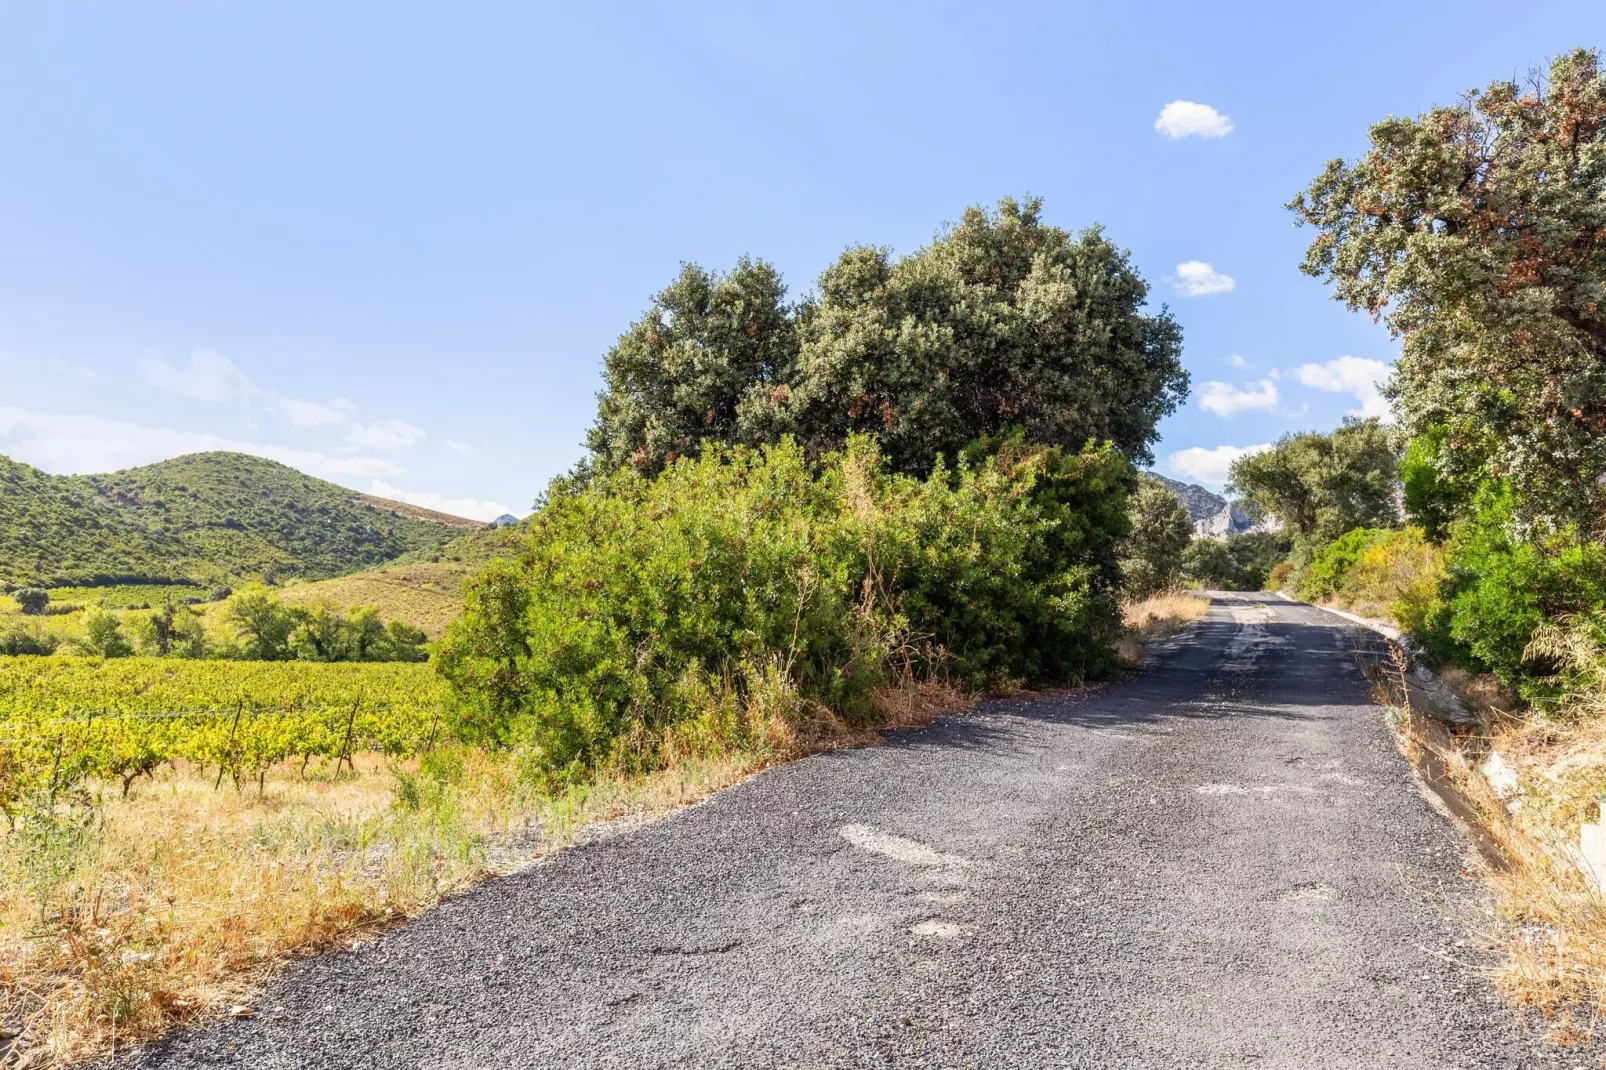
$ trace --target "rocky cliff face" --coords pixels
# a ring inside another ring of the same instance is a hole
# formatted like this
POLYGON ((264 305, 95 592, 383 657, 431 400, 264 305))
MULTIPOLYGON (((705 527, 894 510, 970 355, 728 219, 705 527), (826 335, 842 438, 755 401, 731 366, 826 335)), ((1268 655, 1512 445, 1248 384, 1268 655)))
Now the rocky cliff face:
POLYGON ((1186 508, 1192 521, 1196 524, 1220 513, 1229 504, 1225 498, 1197 485, 1173 480, 1153 472, 1143 473, 1160 483, 1180 499, 1186 508))
POLYGON ((1230 535, 1245 532, 1255 526, 1252 518, 1235 503, 1226 503, 1218 512, 1194 522, 1194 537, 1206 537, 1223 539, 1230 535))

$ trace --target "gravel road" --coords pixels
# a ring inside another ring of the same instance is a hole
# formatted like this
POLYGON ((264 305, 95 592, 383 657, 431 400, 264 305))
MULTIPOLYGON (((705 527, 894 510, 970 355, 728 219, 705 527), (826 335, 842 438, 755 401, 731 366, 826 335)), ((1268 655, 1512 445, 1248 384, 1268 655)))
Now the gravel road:
POLYGON ((131 1061, 141 1067, 1343 1067, 1572 1067, 1587 1060, 1543 1046, 1516 1024, 1467 961, 1476 889, 1459 873, 1468 845, 1428 801, 1393 744, 1350 653, 1350 629, 1329 615, 1262 595, 1221 595, 1195 630, 1157 652, 1152 670, 1129 682, 1059 697, 996 701, 866 749, 831 753, 772 770, 659 823, 566 852, 542 867, 484 884, 359 951, 306 961, 285 972, 256 1002, 259 1014, 176 1035, 131 1061))

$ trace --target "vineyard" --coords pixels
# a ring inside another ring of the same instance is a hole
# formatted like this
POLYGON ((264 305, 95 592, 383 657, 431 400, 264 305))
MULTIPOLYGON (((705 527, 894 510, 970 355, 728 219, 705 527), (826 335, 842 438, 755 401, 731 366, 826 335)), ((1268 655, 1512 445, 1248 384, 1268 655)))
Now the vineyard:
POLYGON ((137 778, 177 759, 239 785, 254 779, 260 786, 268 768, 286 760, 322 758, 342 763, 361 750, 408 758, 438 738, 446 691, 429 665, 412 663, 354 663, 332 664, 74 658, 0 657, 0 811, 13 818, 21 807, 52 801, 88 779, 119 780, 125 793, 137 778))

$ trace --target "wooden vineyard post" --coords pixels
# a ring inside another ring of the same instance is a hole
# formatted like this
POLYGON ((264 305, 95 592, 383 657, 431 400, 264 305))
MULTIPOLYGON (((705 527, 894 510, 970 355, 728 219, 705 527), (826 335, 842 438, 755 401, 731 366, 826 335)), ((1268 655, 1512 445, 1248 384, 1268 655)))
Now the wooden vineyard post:
POLYGON ((337 779, 342 762, 347 764, 355 776, 354 762, 350 758, 349 750, 354 727, 355 716, 361 701, 360 698, 354 701, 348 720, 348 723, 337 764, 335 775, 337 779))
POLYGON ((218 774, 214 786, 214 791, 219 790, 226 765, 226 757, 231 750, 243 707, 243 699, 237 702, 235 714, 232 720, 228 738, 225 745, 224 752, 220 757, 218 774))

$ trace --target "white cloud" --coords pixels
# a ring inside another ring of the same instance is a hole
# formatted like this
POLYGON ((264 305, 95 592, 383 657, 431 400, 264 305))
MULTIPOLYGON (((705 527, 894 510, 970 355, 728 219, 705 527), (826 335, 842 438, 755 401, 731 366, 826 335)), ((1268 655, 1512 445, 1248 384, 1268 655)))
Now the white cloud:
POLYGON ((1244 411, 1275 408, 1279 400, 1278 388, 1271 379, 1265 379, 1240 387, 1217 381, 1212 381, 1205 383, 1200 396, 1199 404, 1201 408, 1224 418, 1230 418, 1244 411))
POLYGON ((1248 367, 1248 362, 1240 354, 1231 354, 1228 359, 1232 367, 1241 369, 1248 367))
POLYGON ((59 474, 106 472, 149 463, 193 452, 225 450, 268 458, 324 479, 392 477, 405 474, 405 469, 386 459, 360 456, 343 457, 273 445, 232 440, 215 435, 144 426, 91 416, 36 413, 10 407, 0 407, 0 453, 51 472, 59 474))
POLYGON ((284 398, 280 398, 278 404, 282 413, 297 427, 329 426, 348 423, 351 419, 349 414, 355 405, 343 398, 338 398, 327 404, 284 398))
POLYGON ((1174 452, 1166 458, 1166 467, 1174 474, 1206 484, 1221 485, 1227 483, 1231 464, 1239 458, 1268 450, 1272 444, 1266 443, 1244 447, 1224 445, 1209 449, 1195 447, 1174 452))
POLYGON ((1360 404, 1360 409, 1352 410, 1351 415, 1388 418, 1390 412, 1388 403, 1382 392, 1382 386, 1389 376, 1389 365, 1379 360, 1344 355, 1323 364, 1307 363, 1296 369, 1295 376, 1302 385, 1328 392, 1352 394, 1360 404))
POLYGON ((1235 279, 1217 271, 1207 262, 1191 260, 1178 263, 1175 276, 1170 280, 1183 297, 1196 297, 1232 291, 1235 287, 1235 279))
POLYGON ((396 419, 387 419, 368 424, 353 424, 347 434, 347 440, 357 445, 380 450, 394 450, 406 448, 427 437, 425 430, 396 419))
POLYGON ((210 402, 223 401, 233 397, 250 398, 261 392, 228 357, 211 350, 199 348, 193 351, 186 366, 175 366, 153 353, 139 358, 138 364, 150 385, 187 397, 210 402))
POLYGON ((1193 136, 1209 139, 1224 137, 1234 129, 1230 118, 1209 105, 1183 100, 1176 100, 1166 104, 1154 122, 1155 130, 1168 138, 1177 139, 1193 136))
POLYGON ((471 443, 461 441, 445 440, 443 444, 447 448, 454 451, 464 453, 470 453, 473 449, 471 443))
POLYGON ((439 494, 408 491, 376 479, 369 490, 370 494, 450 514, 488 522, 504 514, 515 512, 501 503, 470 498, 446 498, 439 494))

